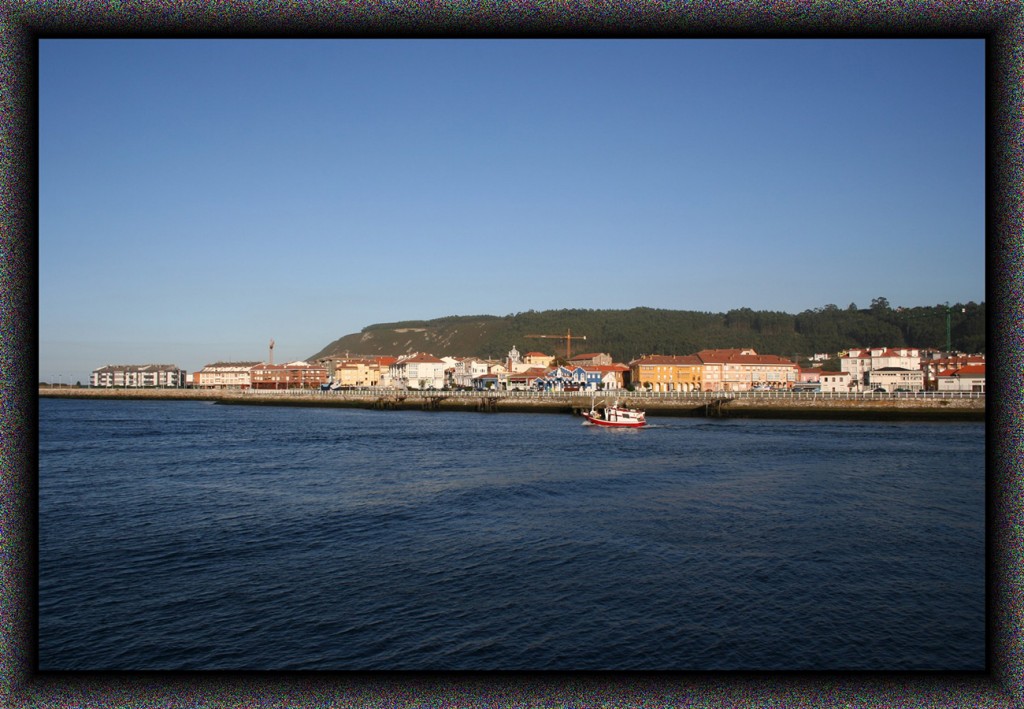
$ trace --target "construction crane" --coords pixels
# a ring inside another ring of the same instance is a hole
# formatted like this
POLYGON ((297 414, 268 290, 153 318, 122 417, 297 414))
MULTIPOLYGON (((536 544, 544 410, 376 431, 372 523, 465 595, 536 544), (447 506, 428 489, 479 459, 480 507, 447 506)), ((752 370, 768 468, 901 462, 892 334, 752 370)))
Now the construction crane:
POLYGON ((553 339, 566 340, 566 358, 567 360, 571 358, 571 343, 573 339, 580 340, 586 340, 588 337, 579 335, 573 336, 571 333, 571 329, 567 329, 566 335, 527 335, 524 337, 531 338, 553 339))
MULTIPOLYGON (((947 301, 945 304, 946 330, 946 341, 945 345, 947 354, 951 352, 951 321, 953 310, 947 301)), ((904 317, 910 319, 910 318, 933 317, 936 315, 932 313, 922 313, 924 314, 910 315, 904 315, 904 317)), ((966 308, 960 307, 960 313, 966 313, 966 308)))

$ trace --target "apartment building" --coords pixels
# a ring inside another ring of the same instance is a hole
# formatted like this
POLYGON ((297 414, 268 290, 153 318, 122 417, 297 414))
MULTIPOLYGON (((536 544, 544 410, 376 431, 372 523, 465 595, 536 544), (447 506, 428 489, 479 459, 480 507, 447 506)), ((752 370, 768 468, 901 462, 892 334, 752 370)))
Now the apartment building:
POLYGON ((867 375, 872 370, 871 356, 869 351, 865 350, 856 349, 840 355, 840 371, 849 373, 852 386, 867 385, 867 375))
POLYGON ((385 385, 415 389, 424 389, 429 388, 442 389, 445 383, 445 370, 448 364, 439 358, 429 354, 417 353, 400 358, 396 362, 390 365, 385 385))
POLYGON ((701 387, 703 391, 745 391, 757 388, 790 389, 798 380, 799 366, 794 362, 776 355, 760 355, 751 349, 714 349, 701 351, 696 354, 702 365, 702 378, 701 387))
POLYGON ((382 367, 376 362, 371 360, 349 360, 335 365, 330 377, 336 385, 344 387, 372 387, 379 386, 383 377, 382 367))
POLYGON ((253 367, 251 371, 251 388, 260 390, 295 389, 315 389, 328 382, 327 367, 318 364, 314 365, 304 361, 297 361, 278 365, 262 363, 253 367))
POLYGON ((261 362, 252 361, 250 362, 219 362, 206 365, 200 370, 193 373, 192 388, 215 389, 247 389, 251 387, 251 369, 261 362))
POLYGON ((145 365, 107 365, 92 371, 90 378, 90 385, 94 387, 148 388, 181 388, 185 386, 186 380, 186 372, 175 365, 167 364, 147 364, 145 365))
POLYGON ((700 359, 695 355, 678 356, 674 355, 646 355, 629 363, 630 379, 635 388, 642 388, 657 392, 685 391, 683 392, 696 391, 702 389, 703 373, 703 365, 700 359))
POLYGON ((921 369, 921 354, 919 349, 913 348, 891 348, 882 347, 866 349, 858 348, 851 349, 840 357, 840 370, 850 372, 854 385, 869 385, 870 373, 875 370, 886 369, 896 369, 917 370, 921 369))

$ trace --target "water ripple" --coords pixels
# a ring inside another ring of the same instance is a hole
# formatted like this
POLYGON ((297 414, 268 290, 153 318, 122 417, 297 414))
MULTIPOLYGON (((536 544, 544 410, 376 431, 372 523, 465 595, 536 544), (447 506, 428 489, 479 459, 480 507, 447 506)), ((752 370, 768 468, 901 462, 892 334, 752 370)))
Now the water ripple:
POLYGON ((43 669, 977 669, 984 665, 984 426, 972 424, 672 420, 656 429, 615 436, 569 417, 212 406, 194 402, 44 401, 40 401, 39 554, 40 663, 43 669))

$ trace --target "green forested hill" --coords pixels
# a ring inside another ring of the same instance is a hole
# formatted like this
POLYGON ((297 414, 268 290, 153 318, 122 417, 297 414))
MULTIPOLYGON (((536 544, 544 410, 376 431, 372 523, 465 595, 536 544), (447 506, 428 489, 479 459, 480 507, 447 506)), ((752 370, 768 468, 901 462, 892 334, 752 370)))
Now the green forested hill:
MULTIPOLYGON (((609 352, 616 361, 626 362, 645 354, 690 354, 706 348, 750 347, 760 353, 803 358, 815 353, 833 353, 853 347, 902 346, 945 349, 947 313, 946 305, 892 309, 885 298, 876 298, 868 309, 830 305, 796 314, 740 309, 717 313, 641 308, 626 310, 566 310, 530 311, 502 316, 454 316, 431 320, 373 324, 358 333, 343 336, 328 345, 309 359, 338 355, 398 355, 417 351, 443 355, 502 358, 514 345, 523 353, 534 350, 565 356, 565 340, 527 338, 534 334, 563 335, 570 329, 573 335, 573 352, 609 352), (586 341, 576 341, 576 336, 586 336, 586 341)), ((970 353, 985 352, 985 304, 955 304, 949 307, 952 349, 970 353)))

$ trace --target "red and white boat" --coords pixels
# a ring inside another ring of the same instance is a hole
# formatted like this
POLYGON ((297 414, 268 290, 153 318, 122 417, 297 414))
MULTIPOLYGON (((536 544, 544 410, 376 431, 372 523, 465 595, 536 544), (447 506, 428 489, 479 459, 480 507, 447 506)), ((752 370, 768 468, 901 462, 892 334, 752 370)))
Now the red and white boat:
POLYGON ((644 411, 620 406, 617 400, 612 406, 607 406, 599 410, 592 404, 591 412, 583 412, 584 418, 591 424, 608 427, 635 428, 643 427, 647 425, 644 411))

